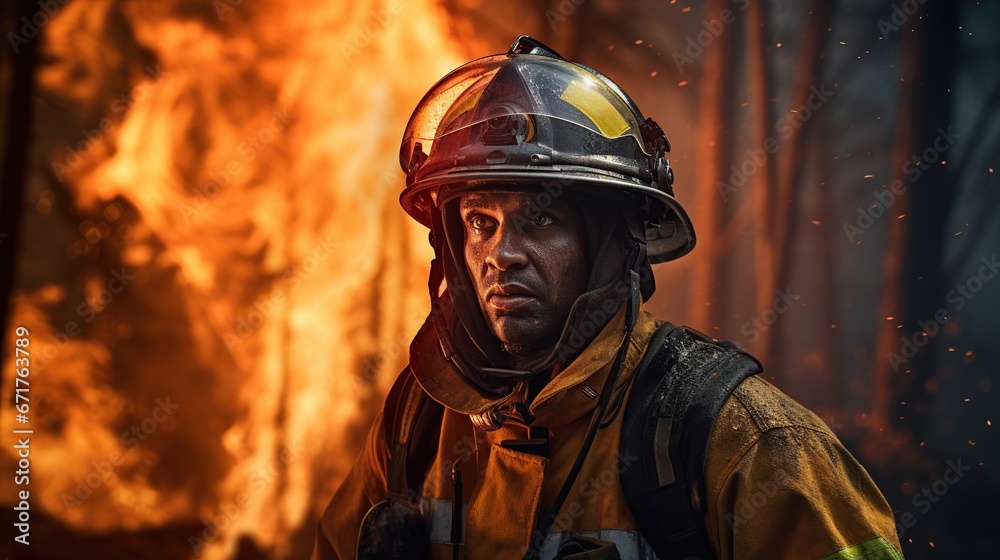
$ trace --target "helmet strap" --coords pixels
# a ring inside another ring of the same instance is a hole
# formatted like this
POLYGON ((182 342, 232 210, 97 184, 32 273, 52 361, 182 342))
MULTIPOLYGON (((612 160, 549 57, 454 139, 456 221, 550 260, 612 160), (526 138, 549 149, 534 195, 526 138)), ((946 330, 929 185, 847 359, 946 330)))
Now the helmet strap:
POLYGON ((439 212, 431 212, 432 226, 429 238, 435 253, 435 257, 431 262, 428 284, 428 289, 430 298, 431 310, 428 318, 432 324, 438 337, 443 355, 450 362, 466 377, 471 378, 470 365, 463 360, 452 338, 448 324, 447 314, 454 313, 452 301, 445 301, 441 294, 441 287, 444 282, 445 274, 443 260, 445 250, 444 246, 443 221, 439 212))

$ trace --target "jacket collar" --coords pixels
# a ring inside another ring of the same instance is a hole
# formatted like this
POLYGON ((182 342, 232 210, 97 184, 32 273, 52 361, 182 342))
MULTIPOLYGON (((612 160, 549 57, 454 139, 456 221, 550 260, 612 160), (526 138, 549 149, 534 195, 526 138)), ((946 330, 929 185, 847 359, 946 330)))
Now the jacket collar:
MULTIPOLYGON (((598 404, 599 396, 588 397, 585 387, 593 389, 590 395, 595 395, 603 388, 615 357, 621 346, 624 336, 625 312, 623 306, 604 328, 573 362, 555 376, 539 393, 529 408, 539 425, 550 426, 565 425, 591 413, 598 404)), ((629 378, 641 359, 649 342, 659 325, 664 323, 643 310, 633 330, 623 367, 615 389, 619 389, 629 378)))

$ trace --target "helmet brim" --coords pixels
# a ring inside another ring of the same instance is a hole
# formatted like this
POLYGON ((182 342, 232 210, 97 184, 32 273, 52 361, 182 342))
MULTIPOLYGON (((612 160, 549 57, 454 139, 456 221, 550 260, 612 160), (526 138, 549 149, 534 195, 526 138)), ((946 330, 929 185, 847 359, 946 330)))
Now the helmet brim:
POLYGON ((429 177, 412 185, 401 193, 400 204, 409 215, 429 229, 432 222, 430 213, 441 201, 436 199, 441 189, 447 188, 449 197, 467 192, 482 190, 498 191, 509 185, 518 185, 519 190, 532 183, 555 197, 564 191, 592 192, 596 187, 610 194, 626 192, 640 195, 663 204, 666 211, 663 219, 657 224, 646 223, 648 259, 653 264, 671 261, 687 254, 693 249, 696 239, 693 224, 680 203, 671 195, 655 187, 628 176, 591 168, 574 168, 567 166, 558 170, 505 169, 501 165, 483 168, 463 168, 429 177))

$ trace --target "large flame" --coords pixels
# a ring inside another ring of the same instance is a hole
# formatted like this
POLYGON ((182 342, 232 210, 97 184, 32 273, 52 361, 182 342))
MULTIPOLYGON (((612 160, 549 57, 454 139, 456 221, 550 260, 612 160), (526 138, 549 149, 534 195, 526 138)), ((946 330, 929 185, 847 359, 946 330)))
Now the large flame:
MULTIPOLYGON (((126 68, 133 75, 103 107, 108 129, 76 159, 55 153, 53 168, 76 212, 92 217, 65 238, 72 271, 86 280, 64 282, 54 273, 43 288, 16 297, 14 323, 31 326, 35 348, 49 352, 36 367, 35 445, 47 449, 33 463, 37 507, 68 526, 86 532, 129 531, 175 523, 201 523, 189 540, 202 558, 228 558, 242 535, 280 553, 290 531, 304 531, 353 462, 352 427, 366 423, 406 358, 407 343, 426 311, 426 294, 421 288, 430 256, 425 233, 399 210, 396 200, 404 180, 396 162, 399 136, 410 111, 435 78, 461 63, 470 53, 450 40, 448 16, 429 0, 338 2, 173 2, 70 2, 47 28, 44 49, 51 60, 38 75, 41 89, 71 102, 100 98, 107 79, 100 68, 126 68), (146 437, 137 442, 128 434, 133 425, 146 437), (120 51, 116 33, 135 46, 120 51), (65 330, 66 321, 78 322, 78 334, 65 330)), ((42 190, 38 211, 47 213, 54 193, 42 190)), ((13 465, 11 449, 3 448, 3 463, 13 465)), ((4 399, 3 418, 14 416, 4 399)))

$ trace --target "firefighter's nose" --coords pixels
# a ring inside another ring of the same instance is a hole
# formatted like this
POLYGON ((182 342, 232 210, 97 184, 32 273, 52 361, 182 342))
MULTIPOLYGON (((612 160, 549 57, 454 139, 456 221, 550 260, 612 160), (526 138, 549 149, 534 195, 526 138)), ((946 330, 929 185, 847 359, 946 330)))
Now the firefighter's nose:
POLYGON ((525 243, 524 236, 514 224, 508 221, 499 227, 494 237, 494 242, 487 256, 487 263, 501 271, 527 266, 528 261, 527 248, 525 243))

